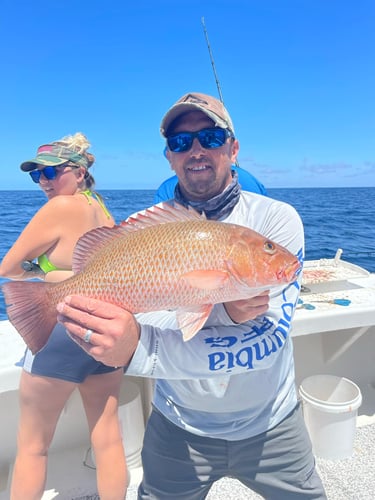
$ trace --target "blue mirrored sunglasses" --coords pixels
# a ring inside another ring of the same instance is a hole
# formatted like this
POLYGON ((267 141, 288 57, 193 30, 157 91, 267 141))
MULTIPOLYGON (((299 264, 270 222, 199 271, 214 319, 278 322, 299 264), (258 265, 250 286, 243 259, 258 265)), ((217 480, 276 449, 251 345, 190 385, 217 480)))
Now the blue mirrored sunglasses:
POLYGON ((221 128, 214 127, 216 128, 209 128, 194 132, 182 132, 171 135, 167 137, 167 143, 168 147, 172 152, 179 153, 188 151, 191 149, 194 139, 197 138, 201 146, 206 149, 214 149, 223 146, 228 137, 234 137, 231 131, 221 128))
POLYGON ((47 166, 42 169, 36 169, 29 172, 29 174, 34 182, 36 183, 40 183, 40 180, 42 173, 47 180, 52 180, 56 179, 58 173, 58 169, 61 168, 65 168, 66 166, 70 166, 73 168, 80 168, 77 166, 73 165, 69 165, 63 164, 65 165, 53 166, 47 166))

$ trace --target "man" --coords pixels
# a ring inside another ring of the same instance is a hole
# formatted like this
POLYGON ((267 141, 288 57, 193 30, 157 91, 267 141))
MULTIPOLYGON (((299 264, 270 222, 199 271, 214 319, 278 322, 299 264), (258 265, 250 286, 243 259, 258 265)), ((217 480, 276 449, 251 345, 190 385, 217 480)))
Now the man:
MULTIPOLYGON (((121 308, 88 298, 73 296, 58 305, 59 319, 83 348, 97 359, 112 366, 124 365, 128 374, 154 377, 156 381, 152 413, 147 424, 142 455, 144 476, 138 492, 138 499, 200 500, 205 498, 213 482, 225 476, 232 476, 269 500, 326 499, 322 484, 315 469, 311 446, 296 394, 292 346, 289 330, 301 283, 296 282, 283 289, 279 287, 253 298, 216 305, 205 326, 193 339, 184 343, 176 324, 174 312, 156 312, 134 316, 121 308), (93 332, 89 344, 82 341, 88 329, 93 332)), ((204 94, 191 93, 182 97, 165 115, 161 124, 161 131, 167 142, 167 157, 178 178, 175 197, 178 202, 203 210, 208 218, 239 224, 250 227, 287 248, 302 260, 304 248, 303 228, 299 216, 291 206, 255 193, 242 192, 230 167, 236 160, 239 148, 230 116, 220 101, 204 94)))

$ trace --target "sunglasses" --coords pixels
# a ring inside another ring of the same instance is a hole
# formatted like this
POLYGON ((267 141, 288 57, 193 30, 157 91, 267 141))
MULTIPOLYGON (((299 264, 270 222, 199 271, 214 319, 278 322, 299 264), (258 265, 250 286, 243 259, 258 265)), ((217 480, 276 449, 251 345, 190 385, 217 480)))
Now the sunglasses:
POLYGON ((228 137, 234 137, 232 133, 227 129, 220 128, 214 127, 216 128, 209 128, 194 132, 182 132, 171 135, 167 138, 168 147, 172 152, 179 153, 188 151, 191 149, 194 139, 197 138, 201 146, 206 149, 215 149, 223 146, 228 137))
POLYGON ((42 173, 46 179, 49 180, 55 180, 58 174, 58 169, 65 168, 66 166, 70 166, 73 168, 79 168, 79 167, 71 165, 60 165, 58 166, 46 166, 45 168, 41 169, 36 169, 29 172, 29 174, 34 182, 36 183, 40 183, 40 180, 42 173))

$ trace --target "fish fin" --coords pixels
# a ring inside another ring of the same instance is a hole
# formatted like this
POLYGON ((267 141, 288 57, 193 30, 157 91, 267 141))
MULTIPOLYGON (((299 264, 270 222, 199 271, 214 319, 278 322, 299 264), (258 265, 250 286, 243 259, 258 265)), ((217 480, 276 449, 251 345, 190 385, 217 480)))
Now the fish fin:
POLYGON ((34 354, 42 349, 47 342, 54 327, 57 322, 57 312, 55 307, 48 296, 48 289, 54 286, 55 283, 17 281, 13 281, 2 284, 2 289, 4 296, 9 320, 24 340, 26 344, 34 354))
POLYGON ((139 229, 144 229, 142 228, 153 226, 164 223, 197 220, 205 220, 207 216, 201 214, 191 207, 186 208, 182 205, 178 203, 171 204, 166 202, 162 202, 147 209, 137 213, 130 217, 125 221, 120 224, 123 225, 132 225, 139 229))
POLYGON ((212 270, 195 270, 186 273, 181 276, 181 278, 188 283, 191 287, 199 289, 208 290, 215 290, 220 288, 224 286, 230 277, 226 271, 212 270))
POLYGON ((112 227, 100 227, 89 231, 79 238, 74 250, 72 262, 72 269, 75 274, 83 270, 90 261, 93 255, 95 255, 111 241, 118 238, 128 231, 125 231, 121 225, 116 225, 112 227))
POLYGON ((179 308, 176 312, 179 328, 182 332, 184 341, 190 340, 204 325, 211 312, 213 305, 211 304, 205 304, 194 307, 184 308, 179 308))

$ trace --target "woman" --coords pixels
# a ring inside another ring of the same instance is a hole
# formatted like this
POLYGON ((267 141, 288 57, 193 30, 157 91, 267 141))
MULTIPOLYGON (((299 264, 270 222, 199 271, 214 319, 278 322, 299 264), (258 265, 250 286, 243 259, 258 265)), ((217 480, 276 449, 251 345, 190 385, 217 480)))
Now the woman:
MULTIPOLYGON (((61 326, 56 326, 45 348, 34 356, 27 349, 20 384, 20 418, 18 434, 18 449, 13 474, 11 489, 11 500, 40 500, 44 492, 47 472, 47 456, 60 414, 73 390, 78 386, 86 413, 97 470, 97 487, 101 500, 122 500, 126 496, 127 472, 118 415, 118 400, 123 371, 103 364, 90 357, 69 337, 61 326)), ((72 275, 72 255, 77 240, 86 232, 100 226, 113 226, 114 221, 99 195, 92 191, 94 180, 88 170, 94 162, 94 156, 86 151, 90 145, 83 134, 79 133, 39 147, 36 158, 22 163, 21 169, 29 173, 33 181, 38 183, 48 198, 47 202, 33 217, 4 258, 0 266, 0 276, 18 280, 27 279, 34 274, 24 269, 36 268, 30 264, 36 257, 47 281, 60 281, 72 275)))

